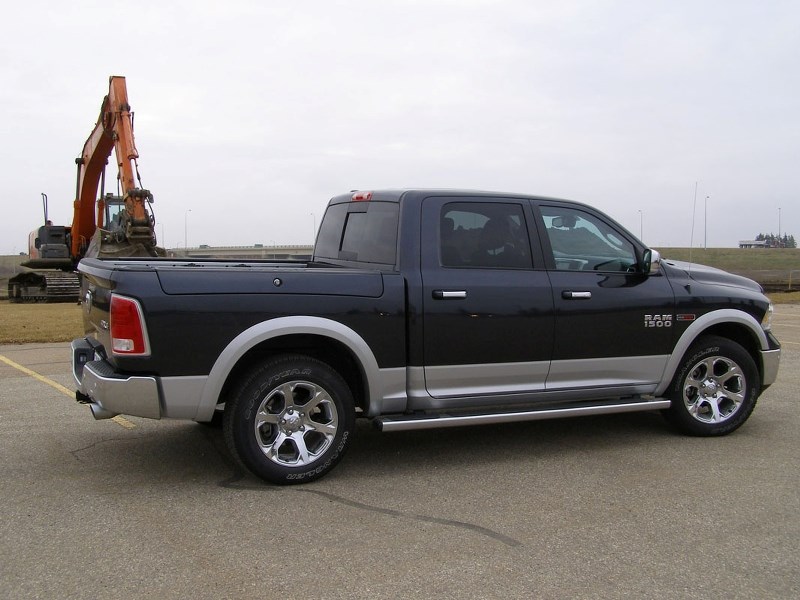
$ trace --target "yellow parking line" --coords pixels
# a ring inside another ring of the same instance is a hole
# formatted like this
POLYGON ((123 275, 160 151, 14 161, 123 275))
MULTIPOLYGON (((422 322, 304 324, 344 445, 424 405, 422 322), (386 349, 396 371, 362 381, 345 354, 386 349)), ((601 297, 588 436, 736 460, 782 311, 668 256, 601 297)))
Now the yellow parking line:
POLYGON ((136 428, 136 425, 132 422, 119 415, 118 415, 111 418, 112 421, 123 427, 127 429, 131 429, 136 428))
MULTIPOLYGON (((75 398, 75 393, 64 386, 21 365, 0 354, 0 361, 43 383, 47 384, 65 395, 73 399, 75 398)), ((122 427, 129 429, 137 427, 134 423, 118 415, 110 419, 122 427)))

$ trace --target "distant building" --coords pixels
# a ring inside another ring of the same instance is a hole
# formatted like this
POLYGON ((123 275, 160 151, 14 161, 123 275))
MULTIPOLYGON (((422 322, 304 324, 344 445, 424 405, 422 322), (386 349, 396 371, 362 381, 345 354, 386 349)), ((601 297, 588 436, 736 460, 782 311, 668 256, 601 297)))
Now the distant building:
POLYGON ((739 248, 770 248, 770 243, 765 240, 744 240, 739 242, 739 248))
POLYGON ((265 246, 259 243, 253 246, 217 247, 203 244, 196 248, 176 248, 167 250, 167 257, 188 257, 200 259, 205 258, 217 258, 235 260, 243 259, 292 260, 309 261, 313 251, 313 245, 287 245, 265 246))

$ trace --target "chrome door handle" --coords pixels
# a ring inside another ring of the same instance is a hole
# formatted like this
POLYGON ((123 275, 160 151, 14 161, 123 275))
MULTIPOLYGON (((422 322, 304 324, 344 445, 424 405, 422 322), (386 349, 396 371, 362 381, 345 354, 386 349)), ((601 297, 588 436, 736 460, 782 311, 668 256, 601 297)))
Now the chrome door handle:
POLYGON ((434 290, 432 294, 434 299, 462 299, 467 297, 467 292, 464 290, 434 290))
POLYGON ((589 291, 582 291, 578 292, 568 291, 562 291, 562 299, 589 299, 592 297, 592 293, 589 291))

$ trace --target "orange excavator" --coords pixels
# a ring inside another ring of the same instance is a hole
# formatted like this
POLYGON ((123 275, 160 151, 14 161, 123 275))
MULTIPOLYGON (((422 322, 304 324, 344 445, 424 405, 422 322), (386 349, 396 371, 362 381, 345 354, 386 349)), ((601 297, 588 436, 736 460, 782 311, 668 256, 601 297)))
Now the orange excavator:
POLYGON ((31 270, 9 279, 8 299, 13 302, 64 301, 78 301, 80 284, 76 269, 78 261, 87 256, 112 257, 153 257, 163 255, 163 250, 156 246, 155 223, 151 205, 154 199, 150 191, 141 187, 133 129, 134 118, 128 101, 125 77, 113 76, 109 80, 109 94, 104 97, 97 123, 85 143, 80 157, 75 160, 77 167, 76 195, 72 226, 54 225, 47 218, 47 195, 42 194, 44 205, 44 225, 31 233, 29 239, 29 260, 21 264, 31 270), (111 151, 115 151, 118 175, 117 194, 105 193, 105 171, 111 151), (98 199, 98 185, 101 191, 98 199))

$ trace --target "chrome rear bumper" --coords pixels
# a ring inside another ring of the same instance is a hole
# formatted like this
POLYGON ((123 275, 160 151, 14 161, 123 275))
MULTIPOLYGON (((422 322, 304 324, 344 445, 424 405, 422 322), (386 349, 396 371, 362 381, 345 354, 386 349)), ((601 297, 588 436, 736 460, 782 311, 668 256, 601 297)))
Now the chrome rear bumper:
POLYGON ((116 373, 111 365, 98 355, 93 346, 86 339, 72 341, 73 367, 73 376, 77 385, 77 397, 85 403, 87 397, 92 407, 92 413, 97 418, 106 418, 119 414, 155 419, 161 419, 162 413, 158 384, 155 377, 143 376, 126 376, 116 373))

